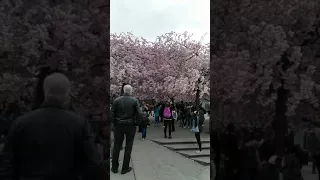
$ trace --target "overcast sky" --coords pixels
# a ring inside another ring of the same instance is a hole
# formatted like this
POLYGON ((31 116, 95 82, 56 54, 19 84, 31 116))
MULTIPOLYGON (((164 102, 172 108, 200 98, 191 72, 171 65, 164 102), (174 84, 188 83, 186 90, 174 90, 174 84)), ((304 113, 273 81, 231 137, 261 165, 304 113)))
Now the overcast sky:
POLYGON ((203 43, 210 43, 210 0, 135 0, 111 0, 110 13, 110 27, 111 33, 131 32, 137 36, 141 36, 149 40, 155 41, 157 35, 158 36, 173 31, 180 33, 187 31, 193 34, 193 39, 200 40, 202 36, 204 36, 203 43))

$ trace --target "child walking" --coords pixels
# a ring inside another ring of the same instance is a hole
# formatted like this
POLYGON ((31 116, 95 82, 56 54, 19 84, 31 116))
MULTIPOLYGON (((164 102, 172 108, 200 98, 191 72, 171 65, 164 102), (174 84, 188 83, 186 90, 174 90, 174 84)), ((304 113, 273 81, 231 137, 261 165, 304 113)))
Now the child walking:
POLYGON ((141 124, 142 130, 141 128, 142 132, 142 140, 145 140, 147 132, 147 128, 149 123, 149 115, 147 111, 144 111, 143 116, 143 118, 141 124))

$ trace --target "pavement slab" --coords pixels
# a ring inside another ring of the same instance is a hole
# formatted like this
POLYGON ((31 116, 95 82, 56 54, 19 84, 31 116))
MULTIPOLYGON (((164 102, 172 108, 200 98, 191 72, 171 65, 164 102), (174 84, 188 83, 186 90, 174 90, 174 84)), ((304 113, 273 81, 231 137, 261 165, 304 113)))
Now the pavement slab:
MULTIPOLYGON (((200 180, 200 175, 206 177, 203 171, 209 167, 203 166, 168 149, 149 140, 137 142, 134 145, 134 149, 132 153, 132 160, 134 171, 135 176, 137 180, 191 180, 195 179, 200 180)), ((209 179, 210 171, 207 175, 207 179, 209 179)))
POLYGON ((210 164, 210 158, 206 157, 197 157, 195 158, 190 158, 193 160, 208 164, 210 164))
POLYGON ((200 153, 195 152, 197 151, 191 150, 181 150, 177 151, 177 152, 187 156, 190 157, 200 157, 204 156, 208 158, 209 160, 210 158, 210 149, 208 150, 207 148, 206 150, 202 150, 202 152, 200 153))
MULTIPOLYGON (((153 139, 153 141, 154 141, 161 144, 192 144, 197 143, 195 138, 194 137, 192 138, 187 138, 179 137, 175 138, 175 137, 171 139, 163 138, 153 139)), ((206 143, 210 143, 210 138, 206 138, 208 137, 204 138, 201 138, 201 142, 206 143)))
MULTIPOLYGON (((174 151, 165 147, 161 143, 174 143, 173 146, 177 141, 182 143, 186 142, 191 146, 197 147, 196 141, 193 133, 188 129, 178 127, 178 123, 176 123, 176 131, 172 133, 173 139, 167 139, 163 138, 164 132, 163 133, 162 121, 157 128, 152 125, 147 128, 147 138, 143 141, 141 137, 141 133, 136 133, 135 139, 131 156, 131 160, 133 171, 125 175, 111 173, 111 179, 132 180, 206 180, 210 179, 210 166, 205 166, 174 151), (158 143, 154 142, 157 139, 158 143)), ((201 137, 202 141, 206 140, 208 144, 203 143, 204 147, 210 147, 209 140, 210 135, 202 132, 201 137)), ((122 161, 124 151, 121 151, 120 160, 122 161)), ((150 118, 151 123, 154 121, 150 118)))
MULTIPOLYGON (((119 172, 116 174, 112 173, 110 169, 110 178, 112 180, 135 180, 134 172, 132 171, 126 174, 122 175, 121 172, 122 165, 123 161, 124 154, 124 150, 121 150, 120 153, 119 159, 120 163, 119 168, 119 172)), ((112 167, 111 161, 110 163, 110 168, 112 167)), ((130 164, 131 168, 132 166, 132 161, 130 164)))
MULTIPOLYGON (((175 150, 179 150, 192 149, 197 150, 198 148, 198 144, 194 143, 190 144, 168 144, 164 145, 165 147, 175 150)), ((210 143, 202 143, 202 149, 210 149, 210 143)))
POLYGON ((303 179, 306 180, 316 180, 320 179, 318 177, 318 173, 314 174, 312 174, 312 163, 310 163, 306 166, 303 166, 302 171, 303 179))

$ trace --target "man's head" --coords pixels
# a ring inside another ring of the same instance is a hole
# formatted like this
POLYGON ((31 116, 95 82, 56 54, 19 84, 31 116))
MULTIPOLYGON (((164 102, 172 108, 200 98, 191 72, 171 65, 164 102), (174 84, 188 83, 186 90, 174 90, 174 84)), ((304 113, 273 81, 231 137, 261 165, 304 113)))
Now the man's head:
POLYGON ((123 88, 124 94, 126 95, 130 95, 131 97, 132 93, 132 86, 128 85, 125 85, 123 88))
POLYGON ((64 104, 67 104, 69 101, 69 97, 71 89, 71 84, 67 77, 64 75, 60 73, 54 73, 45 78, 43 86, 45 98, 45 101, 55 100, 60 102, 64 104))

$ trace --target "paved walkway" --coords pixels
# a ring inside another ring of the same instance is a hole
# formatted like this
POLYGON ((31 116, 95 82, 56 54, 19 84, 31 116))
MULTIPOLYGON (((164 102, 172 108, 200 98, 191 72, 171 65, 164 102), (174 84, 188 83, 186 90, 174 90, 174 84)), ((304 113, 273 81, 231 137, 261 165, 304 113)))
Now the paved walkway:
POLYGON ((304 180, 318 180, 319 178, 318 179, 318 174, 312 174, 312 165, 310 162, 308 166, 303 166, 302 173, 304 180))
MULTIPOLYGON (((210 167, 201 165, 198 163, 164 147, 151 140, 158 139, 156 140, 163 139, 163 128, 161 123, 161 126, 157 127, 152 126, 148 128, 147 133, 147 139, 144 141, 141 140, 141 134, 137 132, 134 144, 132 154, 132 166, 134 170, 126 175, 116 174, 111 173, 110 178, 116 180, 176 180, 206 180, 210 179, 210 167)), ((180 128, 177 123, 176 128, 176 132, 172 133, 173 138, 171 141, 186 139, 194 138, 194 134, 188 129, 180 128)), ((208 138, 209 134, 204 131, 201 138, 208 138)), ((124 159, 123 158, 123 150, 121 153, 120 160, 124 159)), ((208 124, 208 118, 204 124, 208 124)), ((118 168, 121 169, 121 166, 118 168)))

